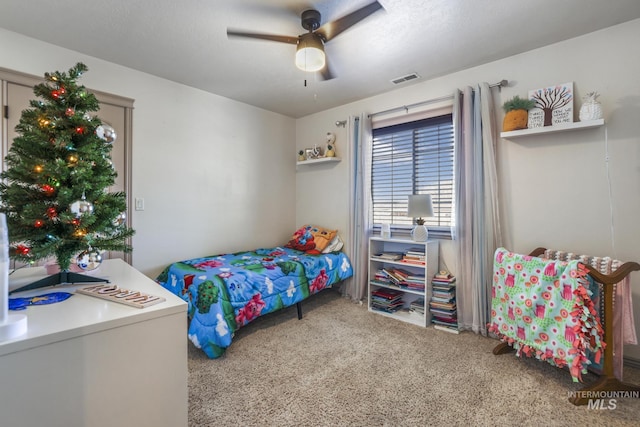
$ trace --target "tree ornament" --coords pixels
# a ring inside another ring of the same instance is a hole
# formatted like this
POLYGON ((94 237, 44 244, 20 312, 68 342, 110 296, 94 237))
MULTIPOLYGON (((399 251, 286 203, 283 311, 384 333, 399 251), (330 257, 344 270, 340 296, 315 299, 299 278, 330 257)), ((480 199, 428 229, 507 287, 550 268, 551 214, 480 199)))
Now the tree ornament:
POLYGON ((78 134, 83 134, 85 130, 84 127, 80 126, 78 126, 77 128, 76 126, 75 132, 78 134))
POLYGON ((80 252, 77 256, 75 261, 77 266, 83 270, 88 271, 94 270, 99 267, 102 262, 102 258, 101 254, 97 251, 91 249, 86 251, 80 252))
POLYGON ((30 250, 30 248, 24 245, 20 244, 16 246, 16 253, 20 255, 25 256, 29 254, 30 250))
POLYGON ((126 214, 125 212, 121 212, 113 221, 113 225, 116 227, 118 227, 124 224, 126 220, 126 214))
POLYGON ((48 207, 46 213, 49 218, 49 219, 53 219, 57 217, 57 212, 56 208, 52 207, 48 207))
POLYGON ((55 192, 55 188, 50 185, 46 184, 45 184, 41 186, 42 191, 44 192, 46 196, 52 196, 55 192))
POLYGON ((44 170, 43 166, 41 165, 38 165, 34 166, 34 172, 39 174, 40 173, 44 170))
POLYGON ((78 160, 79 160, 77 155, 73 154, 71 154, 67 157, 68 163, 69 165, 74 166, 77 164, 78 160))
POLYGON ((110 124, 104 123, 97 127, 95 132, 98 137, 106 141, 107 143, 111 144, 116 141, 117 135, 115 130, 110 124))
POLYGON ((35 219, 34 226, 36 228, 40 228, 44 225, 44 221, 43 221, 39 219, 37 219, 36 221, 35 219))
POLYGON ((81 200, 77 200, 70 205, 69 210, 78 218, 85 214, 89 214, 93 213, 94 208, 93 204, 85 200, 84 194, 81 200))
POLYGON ((74 115, 75 113, 74 109, 70 107, 65 110, 65 115, 68 117, 70 117, 74 115))

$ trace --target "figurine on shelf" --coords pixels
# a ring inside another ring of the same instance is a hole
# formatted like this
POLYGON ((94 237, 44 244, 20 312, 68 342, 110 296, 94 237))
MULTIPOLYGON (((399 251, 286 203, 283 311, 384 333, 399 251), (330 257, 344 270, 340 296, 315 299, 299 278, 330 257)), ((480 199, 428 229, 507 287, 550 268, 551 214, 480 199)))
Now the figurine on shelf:
POLYGON ((304 154, 304 150, 299 150, 298 153, 298 161, 305 161, 306 159, 304 154))
POLYGON ((597 99, 600 95, 596 92, 588 92, 583 98, 583 103, 580 109, 579 115, 580 121, 585 121, 601 119, 603 115, 602 107, 600 103, 597 99))
POLYGON ((326 136, 327 146, 327 148, 325 156, 328 157, 334 157, 336 156, 335 149, 335 142, 336 138, 334 133, 328 132, 326 136))

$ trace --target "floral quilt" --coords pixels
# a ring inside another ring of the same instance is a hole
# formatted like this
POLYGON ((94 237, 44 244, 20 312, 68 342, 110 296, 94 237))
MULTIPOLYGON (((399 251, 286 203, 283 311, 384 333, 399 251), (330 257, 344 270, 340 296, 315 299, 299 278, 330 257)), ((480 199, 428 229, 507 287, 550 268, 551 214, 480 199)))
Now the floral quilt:
POLYGON ((587 372, 590 357, 599 363, 604 350, 603 331, 596 308, 591 298, 592 293, 589 289, 592 284, 584 266, 579 261, 567 261, 550 260, 512 253, 500 247, 495 253, 493 279, 491 320, 489 330, 516 349, 518 356, 536 357, 558 367, 568 367, 574 382, 581 381, 581 375, 587 372))
POLYGON ((210 358, 220 357, 231 344, 235 331, 259 317, 266 314, 297 303, 327 287, 351 276, 353 272, 350 262, 346 255, 340 252, 312 255, 293 249, 277 247, 252 251, 218 255, 182 261, 169 265, 155 281, 188 302, 189 329, 188 336, 195 346, 202 349, 210 358))

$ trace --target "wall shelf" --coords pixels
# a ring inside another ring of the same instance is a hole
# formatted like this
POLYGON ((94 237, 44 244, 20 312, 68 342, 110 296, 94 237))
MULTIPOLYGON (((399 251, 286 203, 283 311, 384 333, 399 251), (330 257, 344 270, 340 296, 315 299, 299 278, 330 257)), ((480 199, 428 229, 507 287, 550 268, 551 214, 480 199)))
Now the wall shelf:
POLYGON ((511 131, 507 132, 501 132, 501 138, 512 139, 520 137, 537 135, 549 133, 578 130, 598 127, 604 125, 604 118, 595 120, 580 122, 576 122, 536 128, 511 131))
POLYGON ((340 162, 342 158, 336 157, 321 157, 321 158, 305 160, 303 161, 298 161, 297 160, 296 165, 308 165, 321 163, 334 162, 340 162))

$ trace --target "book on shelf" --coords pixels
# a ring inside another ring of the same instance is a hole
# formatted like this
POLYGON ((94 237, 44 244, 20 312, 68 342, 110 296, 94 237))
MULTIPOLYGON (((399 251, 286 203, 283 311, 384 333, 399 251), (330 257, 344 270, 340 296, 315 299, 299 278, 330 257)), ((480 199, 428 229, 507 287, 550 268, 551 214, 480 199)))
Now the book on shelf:
POLYGON ((380 252, 382 253, 377 253, 373 255, 373 257, 378 258, 385 260, 394 261, 401 260, 403 257, 403 253, 399 252, 380 252))
POLYGON ((424 298, 417 298, 419 299, 413 300, 410 304, 410 311, 413 312, 420 313, 418 314, 424 315, 425 311, 424 304, 425 301, 424 298))
POLYGON ((379 288, 371 292, 371 308, 375 310, 393 313, 397 311, 403 307, 404 303, 402 299, 403 293, 396 290, 383 288, 379 288))

